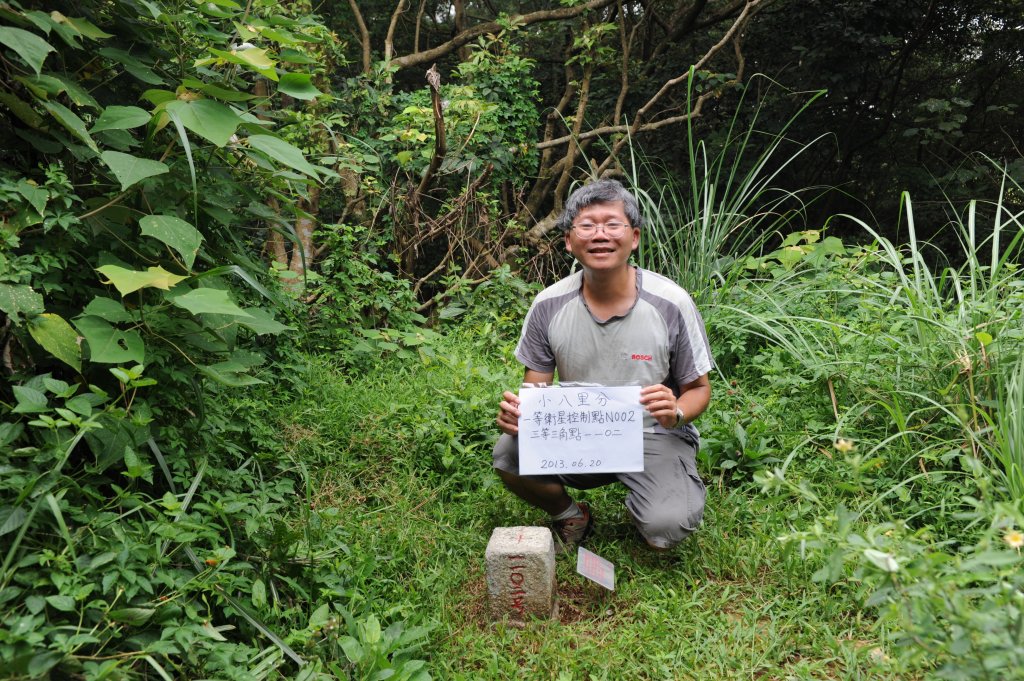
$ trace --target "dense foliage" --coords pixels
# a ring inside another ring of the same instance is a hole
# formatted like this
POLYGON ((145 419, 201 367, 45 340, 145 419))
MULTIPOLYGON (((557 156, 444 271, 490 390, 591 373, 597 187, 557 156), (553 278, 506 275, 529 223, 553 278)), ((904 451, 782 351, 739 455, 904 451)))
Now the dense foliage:
POLYGON ((0 671, 5 678, 510 678, 716 677, 1009 678, 1023 669, 1021 548, 1024 543, 1024 362, 1020 153, 1008 146, 1019 79, 1019 3, 735 2, 563 2, 557 7, 465 2, 334 3, 318 17, 307 2, 126 0, 36 3, 0 3, 0 442, 0 671), (702 420, 701 472, 714 489, 705 529, 665 564, 644 556, 613 511, 621 502, 613 489, 590 492, 604 510, 595 547, 621 566, 619 602, 585 591, 567 564, 559 566, 570 618, 517 632, 482 621, 479 557, 491 526, 539 519, 500 490, 489 466, 495 396, 521 377, 511 353, 526 306, 541 282, 570 267, 547 230, 572 185, 598 173, 625 177, 643 198, 648 219, 640 261, 681 281, 699 300, 717 360, 714 406, 702 420), (855 179, 842 193, 816 188, 855 179))
POLYGON ((4 47, 1 133, 5 141, 0 179, 4 240, 0 253, 0 302, 4 367, 0 528, 2 550, 0 665, 8 675, 38 677, 59 666, 60 673, 93 678, 118 677, 148 668, 161 676, 235 676, 239 667, 276 666, 285 656, 302 661, 294 650, 328 623, 320 588, 343 592, 339 577, 298 578, 321 538, 307 521, 298 529, 287 521, 304 495, 308 474, 266 448, 271 432, 257 409, 226 401, 242 388, 271 381, 283 389, 298 378, 294 350, 273 338, 291 328, 274 318, 290 309, 268 272, 253 225, 270 214, 269 197, 291 208, 334 171, 311 163, 289 140, 290 103, 323 95, 312 86, 314 57, 330 34, 312 19, 286 17, 273 2, 256 3, 250 14, 232 2, 158 6, 144 1, 89 4, 84 15, 4 4, 0 40, 4 47), (298 629, 287 643, 260 621, 270 615, 298 629), (270 92, 253 94, 256 75, 274 84, 270 92), (230 645, 222 632, 239 627, 246 634, 230 645), (269 47, 244 46, 255 39, 269 47))

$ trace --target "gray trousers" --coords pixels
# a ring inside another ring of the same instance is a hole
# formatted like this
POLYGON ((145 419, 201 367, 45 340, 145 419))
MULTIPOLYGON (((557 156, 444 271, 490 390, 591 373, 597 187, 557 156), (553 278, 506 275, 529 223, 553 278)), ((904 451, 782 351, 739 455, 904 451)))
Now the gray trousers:
MULTIPOLYGON (((639 531, 650 544, 660 548, 672 548, 696 530, 702 519, 707 491, 696 470, 696 448, 687 440, 674 434, 660 433, 644 433, 644 470, 640 472, 529 476, 541 480, 559 482, 566 486, 581 489, 589 489, 620 482, 629 490, 625 505, 639 531)), ((519 476, 518 438, 503 433, 493 449, 493 467, 519 476)))

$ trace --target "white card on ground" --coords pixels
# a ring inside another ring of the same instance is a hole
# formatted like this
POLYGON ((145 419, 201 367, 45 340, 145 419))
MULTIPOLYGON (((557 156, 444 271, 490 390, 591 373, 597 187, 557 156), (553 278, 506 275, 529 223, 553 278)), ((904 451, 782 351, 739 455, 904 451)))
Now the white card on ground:
POLYGON ((609 590, 614 591, 615 575, 614 564, 581 546, 578 549, 577 572, 587 578, 599 584, 609 590))
POLYGON ((633 472, 643 471, 643 431, 644 409, 639 402, 640 386, 608 387, 525 387, 520 390, 519 449, 521 475, 633 472))

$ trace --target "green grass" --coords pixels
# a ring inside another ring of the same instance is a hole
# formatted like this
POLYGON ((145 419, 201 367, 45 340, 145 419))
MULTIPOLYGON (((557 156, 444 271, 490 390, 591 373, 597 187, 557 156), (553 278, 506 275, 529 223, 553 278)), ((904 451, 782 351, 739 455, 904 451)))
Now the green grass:
MULTIPOLYGON (((516 628, 487 618, 484 549, 494 526, 545 523, 544 515, 505 492, 490 468, 496 406, 501 391, 519 383, 521 368, 512 358, 513 327, 484 325, 490 310, 507 322, 523 301, 478 302, 474 314, 428 343, 354 373, 322 357, 312 359, 305 392, 277 415, 289 454, 304 465, 316 522, 332 527, 321 536, 343 537, 344 562, 333 561, 341 586, 314 594, 309 609, 327 603, 361 625, 348 628, 365 639, 368 620, 428 627, 424 642, 407 647, 439 679, 950 679, 995 678, 993 668, 1023 669, 1019 593, 1024 593, 1021 559, 1004 538, 1024 525, 1020 494, 1020 415, 1024 381, 1019 328, 1024 309, 1017 268, 994 242, 1020 247, 1019 215, 996 223, 990 238, 982 239, 972 211, 963 226, 966 264, 959 268, 931 266, 918 241, 900 248, 878 237, 872 246, 852 248, 804 231, 770 254, 734 262, 719 296, 703 308, 718 364, 712 406, 699 423, 705 440, 699 462, 710 493, 702 529, 669 555, 653 554, 639 541, 623 507, 625 490, 615 486, 579 493, 594 508, 599 526, 588 547, 617 565, 617 590, 612 594, 576 575, 574 555, 558 558, 560 617, 516 628)), ((305 654, 338 661, 336 675, 360 678, 350 651, 309 639, 305 654)), ((381 671, 403 654, 393 649, 376 660, 381 671)))
MULTIPOLYGON (((498 358, 427 365, 405 362, 383 365, 355 380, 320 362, 307 377, 313 390, 291 414, 303 456, 317 463, 315 506, 338 508, 352 567, 349 583, 361 606, 387 621, 401 619, 431 627, 429 642, 421 652, 436 679, 664 679, 668 678, 765 679, 901 678, 891 666, 875 663, 870 652, 880 646, 879 633, 842 590, 834 595, 810 579, 815 566, 776 541, 789 527, 793 505, 786 499, 765 499, 749 486, 710 488, 704 527, 669 556, 649 552, 638 539, 623 506, 625 491, 617 485, 583 493, 598 515, 598 528, 588 547, 616 564, 617 589, 611 593, 575 574, 575 555, 558 557, 559 620, 531 622, 521 629, 488 621, 482 556, 494 526, 543 523, 545 515, 515 499, 501 487, 490 468, 491 418, 500 385, 514 382, 515 369, 498 358), (471 453, 445 469, 436 451, 447 435, 444 413, 435 396, 457 389, 466 408, 482 404, 460 446, 471 453), (439 425, 439 438, 426 435, 423 426, 439 425)), ((480 351, 448 340, 440 355, 470 357, 480 351)))

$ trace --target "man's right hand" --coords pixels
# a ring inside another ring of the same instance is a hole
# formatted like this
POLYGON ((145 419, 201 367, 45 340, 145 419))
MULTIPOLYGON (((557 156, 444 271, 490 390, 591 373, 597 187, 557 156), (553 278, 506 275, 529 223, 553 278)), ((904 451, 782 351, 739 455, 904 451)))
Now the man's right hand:
POLYGON ((520 415, 519 408, 520 400, 517 394, 510 391, 505 391, 499 406, 499 413, 496 421, 499 428, 503 433, 513 436, 518 435, 518 420, 520 415))

